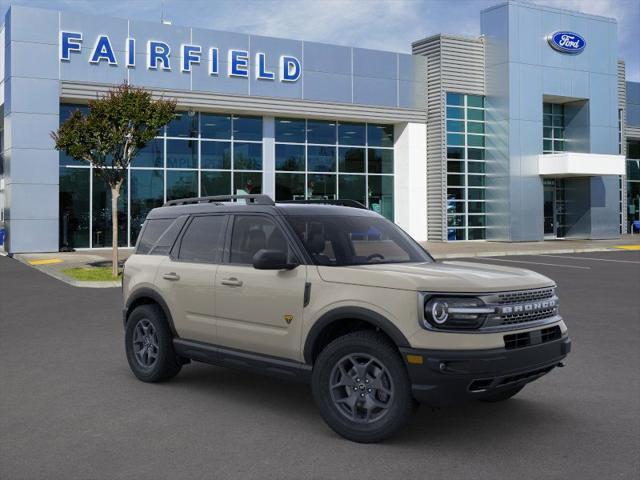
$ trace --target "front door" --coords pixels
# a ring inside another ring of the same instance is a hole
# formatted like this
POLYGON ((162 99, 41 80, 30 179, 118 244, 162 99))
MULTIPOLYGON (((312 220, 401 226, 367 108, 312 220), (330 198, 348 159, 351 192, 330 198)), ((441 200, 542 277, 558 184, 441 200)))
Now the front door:
POLYGON ((290 243, 281 227, 268 216, 258 215, 236 215, 233 223, 227 260, 217 270, 215 295, 218 343, 222 346, 279 357, 300 360, 300 350, 306 276, 306 267, 301 265, 291 270, 256 270, 252 264, 253 257, 259 249, 272 249, 286 251, 290 257, 294 255, 290 243))
POLYGON ((185 227, 185 232, 174 247, 171 257, 167 257, 159 266, 156 283, 167 300, 178 336, 185 339, 194 339, 215 344, 217 339, 214 296, 216 273, 221 260, 228 217, 224 215, 203 215, 192 217, 185 227))
POLYGON ((544 207, 544 237, 548 239, 557 238, 563 238, 566 233, 566 212, 565 189, 565 183, 563 179, 552 179, 543 179, 544 191, 543 197, 544 207))

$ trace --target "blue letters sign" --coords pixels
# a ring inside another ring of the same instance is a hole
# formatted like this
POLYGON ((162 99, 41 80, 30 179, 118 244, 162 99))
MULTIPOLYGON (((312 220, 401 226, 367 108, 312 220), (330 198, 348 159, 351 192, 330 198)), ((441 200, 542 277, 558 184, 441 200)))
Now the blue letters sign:
POLYGON ((562 53, 573 54, 578 54, 582 52, 586 46, 586 42, 583 37, 573 32, 565 31, 557 31, 547 37, 547 41, 552 48, 562 53))
MULTIPOLYGON (((219 51, 216 46, 203 53, 201 45, 181 44, 175 53, 167 43, 155 40, 148 40, 146 47, 146 68, 150 70, 171 71, 174 63, 179 63, 180 71, 190 73, 192 69, 206 59, 208 75, 219 76, 219 51)), ((279 57, 279 71, 271 70, 267 67, 269 63, 265 53, 257 52, 252 56, 245 50, 228 49, 227 54, 227 70, 226 74, 230 77, 249 78, 250 70, 254 71, 256 80, 274 81, 276 77, 282 82, 297 82, 302 74, 301 62, 295 57, 286 54, 279 57)), ((99 66, 103 61, 113 66, 119 66, 118 54, 124 50, 124 58, 120 59, 127 68, 136 68, 137 53, 135 38, 128 38, 121 42, 112 43, 108 35, 99 35, 89 54, 89 62, 99 66)), ((81 32, 60 31, 59 46, 59 61, 70 62, 73 56, 82 53, 84 39, 81 32)))

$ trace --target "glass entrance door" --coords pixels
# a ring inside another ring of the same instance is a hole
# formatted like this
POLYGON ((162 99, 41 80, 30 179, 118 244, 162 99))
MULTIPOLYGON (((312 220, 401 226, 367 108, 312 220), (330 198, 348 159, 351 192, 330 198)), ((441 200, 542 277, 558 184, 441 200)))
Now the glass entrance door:
POLYGON ((554 213, 555 209, 554 207, 555 203, 555 179, 544 179, 544 238, 555 238, 555 217, 554 213))
POLYGON ((543 179, 544 191, 543 197, 544 207, 544 238, 563 238, 566 233, 566 216, 565 183, 563 179, 543 179))

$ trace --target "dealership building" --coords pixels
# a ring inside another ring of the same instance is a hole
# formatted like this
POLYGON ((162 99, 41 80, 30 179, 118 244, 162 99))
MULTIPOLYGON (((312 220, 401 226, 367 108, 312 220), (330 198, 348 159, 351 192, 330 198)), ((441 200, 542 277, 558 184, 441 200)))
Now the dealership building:
POLYGON ((512 1, 481 11, 479 38, 441 34, 415 41, 410 54, 333 45, 16 6, 9 8, 0 31, 0 102, 3 110, 0 176, 0 203, 6 235, 5 250, 12 252, 47 252, 67 248, 102 248, 111 246, 110 190, 92 167, 55 150, 51 134, 75 110, 88 111, 88 102, 124 81, 178 101, 176 118, 137 155, 128 172, 118 211, 121 246, 133 246, 148 210, 175 198, 264 192, 276 200, 309 199, 354 199, 392 220, 418 240, 537 241, 554 238, 613 239, 629 231, 640 218, 640 84, 625 81, 625 63, 617 57, 617 22, 609 18, 512 1))

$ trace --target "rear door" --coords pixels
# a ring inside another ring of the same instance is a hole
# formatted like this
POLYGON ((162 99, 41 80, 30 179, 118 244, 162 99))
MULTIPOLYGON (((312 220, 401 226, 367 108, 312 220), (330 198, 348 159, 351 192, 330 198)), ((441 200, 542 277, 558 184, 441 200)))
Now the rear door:
POLYGON ((262 354, 299 360, 306 277, 306 265, 301 265, 291 270, 256 270, 252 264, 253 257, 259 249, 272 249, 285 251, 291 259, 299 260, 291 239, 283 228, 271 216, 252 214, 236 214, 233 219, 224 263, 219 266, 216 277, 216 313, 218 329, 218 341, 220 345, 262 354))
POLYGON ((171 311, 177 333, 181 338, 216 343, 217 338, 215 312, 215 279, 217 270, 221 262, 228 216, 223 214, 194 216, 190 218, 181 237, 174 246, 171 253, 158 268, 156 284, 162 291, 171 311))

